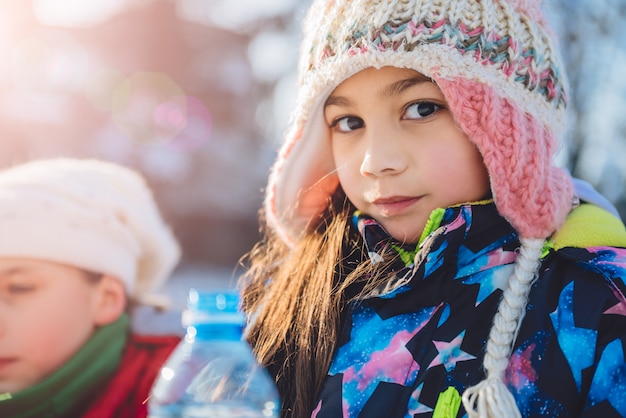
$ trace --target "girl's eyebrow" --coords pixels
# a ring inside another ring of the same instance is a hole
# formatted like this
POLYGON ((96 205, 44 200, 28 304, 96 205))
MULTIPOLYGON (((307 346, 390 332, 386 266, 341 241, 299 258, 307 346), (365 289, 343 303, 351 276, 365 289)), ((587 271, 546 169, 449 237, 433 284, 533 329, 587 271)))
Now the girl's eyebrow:
POLYGON ((399 95, 408 89, 416 85, 424 83, 431 82, 430 78, 420 75, 415 76, 407 79, 399 80, 383 88, 380 93, 381 97, 390 97, 395 95, 399 95))
POLYGON ((345 107, 350 106, 351 102, 352 103, 349 99, 342 96, 336 96, 330 95, 324 104, 324 108, 334 105, 337 106, 341 106, 345 107))
MULTIPOLYGON (((382 88, 379 94, 382 97, 391 97, 402 93, 412 87, 419 84, 432 82, 430 78, 418 74, 417 76, 396 81, 382 88)), ((333 105, 340 106, 350 106, 352 102, 348 98, 341 96, 336 96, 330 95, 323 106, 326 107, 333 105)))

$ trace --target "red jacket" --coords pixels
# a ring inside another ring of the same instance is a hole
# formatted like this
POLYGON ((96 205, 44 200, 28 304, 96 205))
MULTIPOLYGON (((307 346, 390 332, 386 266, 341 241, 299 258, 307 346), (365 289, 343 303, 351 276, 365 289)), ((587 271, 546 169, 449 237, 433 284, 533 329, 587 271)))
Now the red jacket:
POLYGON ((97 398, 82 418, 147 418, 147 400, 154 381, 161 367, 181 339, 177 336, 159 336, 131 335, 128 340, 119 368, 108 384, 101 396, 97 398))

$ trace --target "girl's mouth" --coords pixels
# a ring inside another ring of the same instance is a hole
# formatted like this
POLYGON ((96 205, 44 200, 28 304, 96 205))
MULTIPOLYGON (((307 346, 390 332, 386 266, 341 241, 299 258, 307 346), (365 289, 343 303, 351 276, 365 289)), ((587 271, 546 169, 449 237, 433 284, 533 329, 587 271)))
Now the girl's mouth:
POLYGON ((8 366, 12 364, 16 361, 16 358, 5 357, 1 357, 3 358, 0 358, 0 369, 8 366))
POLYGON ((415 203, 420 200, 421 197, 407 196, 389 196, 391 197, 378 198, 372 201, 372 203, 378 210, 382 216, 395 216, 403 214, 407 209, 415 203))

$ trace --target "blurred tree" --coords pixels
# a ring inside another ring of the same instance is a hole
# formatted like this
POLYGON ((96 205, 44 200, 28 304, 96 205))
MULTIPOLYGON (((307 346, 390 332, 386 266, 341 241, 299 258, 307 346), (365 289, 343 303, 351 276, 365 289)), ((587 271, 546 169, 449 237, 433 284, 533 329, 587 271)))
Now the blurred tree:
POLYGON ((626 135, 626 83, 622 72, 626 65, 626 49, 623 41, 626 37, 626 0, 597 0, 592 2, 584 0, 547 0, 550 16, 561 44, 572 93, 570 104, 572 120, 568 141, 563 151, 564 165, 576 176, 587 180, 616 205, 623 219, 626 220, 626 135))

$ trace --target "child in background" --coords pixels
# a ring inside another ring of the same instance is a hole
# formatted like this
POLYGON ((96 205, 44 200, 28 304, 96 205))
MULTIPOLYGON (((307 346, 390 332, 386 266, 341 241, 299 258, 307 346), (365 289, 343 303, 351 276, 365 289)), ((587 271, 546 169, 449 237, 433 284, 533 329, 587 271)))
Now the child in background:
POLYGON ((129 306, 143 301, 165 281, 178 261, 180 253, 179 245, 160 215, 152 194, 141 176, 128 168, 97 160, 51 159, 26 163, 0 172, 0 416, 16 418, 37 417, 136 418, 148 415, 145 402, 152 384, 161 366, 179 341, 177 336, 154 336, 134 334, 130 329, 129 306))
POLYGON ((297 104, 289 130, 269 179, 264 210, 264 236, 247 257, 248 272, 241 282, 244 306, 249 316, 247 335, 259 358, 275 377, 281 394, 284 417, 505 417, 626 416, 626 297, 626 232, 621 221, 604 209, 578 200, 568 173, 554 166, 553 157, 566 126, 567 87, 563 65, 538 1, 524 0, 314 0, 305 20, 297 104))

